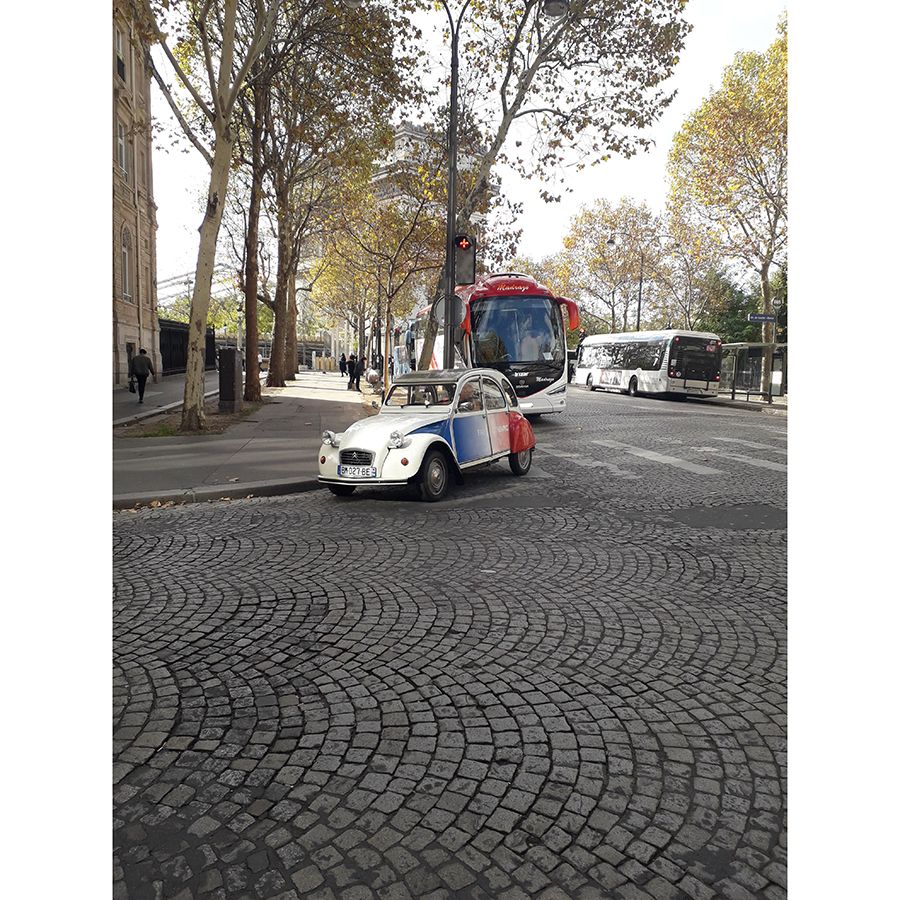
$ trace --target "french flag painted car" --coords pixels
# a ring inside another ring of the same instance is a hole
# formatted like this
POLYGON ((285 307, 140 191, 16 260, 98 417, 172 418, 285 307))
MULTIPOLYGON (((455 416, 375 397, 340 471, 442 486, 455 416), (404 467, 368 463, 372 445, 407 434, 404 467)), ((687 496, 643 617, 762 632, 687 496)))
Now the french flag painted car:
POLYGON ((530 469, 535 440, 533 428, 520 411, 514 387, 503 374, 493 369, 425 370, 401 375, 394 381, 378 415, 356 422, 342 433, 324 432, 319 453, 319 480, 338 496, 348 496, 360 485, 417 485, 424 501, 437 501, 445 495, 451 479, 460 480, 464 470, 506 459, 514 475, 525 475, 530 469))

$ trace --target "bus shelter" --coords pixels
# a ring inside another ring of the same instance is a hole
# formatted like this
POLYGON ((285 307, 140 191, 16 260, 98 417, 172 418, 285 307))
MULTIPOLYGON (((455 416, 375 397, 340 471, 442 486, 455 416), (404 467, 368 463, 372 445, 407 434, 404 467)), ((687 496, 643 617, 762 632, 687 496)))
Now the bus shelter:
POLYGON ((753 394, 764 396, 762 381, 763 360, 767 348, 773 347, 772 384, 772 396, 787 396, 787 343, 770 344, 762 343, 729 343, 722 346, 722 360, 720 390, 720 395, 730 392, 732 397, 742 393, 747 395, 747 400, 753 394))

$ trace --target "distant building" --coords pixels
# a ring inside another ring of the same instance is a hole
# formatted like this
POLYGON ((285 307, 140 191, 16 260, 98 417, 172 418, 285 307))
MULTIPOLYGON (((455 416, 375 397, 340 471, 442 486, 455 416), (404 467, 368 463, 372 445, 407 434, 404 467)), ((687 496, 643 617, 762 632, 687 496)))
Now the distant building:
POLYGON ((119 7, 113 13, 112 79, 113 83, 112 159, 113 199, 113 385, 123 385, 127 380, 129 360, 142 347, 148 351, 157 372, 162 371, 159 343, 156 285, 156 208, 153 198, 150 119, 150 71, 139 44, 133 37, 133 28, 119 7))

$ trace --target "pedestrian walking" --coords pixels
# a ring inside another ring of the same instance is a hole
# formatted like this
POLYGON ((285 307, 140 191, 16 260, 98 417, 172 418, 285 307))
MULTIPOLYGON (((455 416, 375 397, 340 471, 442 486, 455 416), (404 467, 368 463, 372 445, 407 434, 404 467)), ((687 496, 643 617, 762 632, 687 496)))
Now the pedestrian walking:
POLYGON ((135 379, 137 383, 139 398, 138 402, 142 405, 147 378, 151 374, 156 375, 152 362, 145 349, 141 348, 138 356, 132 358, 130 366, 129 377, 135 379))
POLYGON ((347 388, 349 391, 353 386, 356 364, 356 359, 355 355, 351 353, 351 354, 347 361, 347 371, 349 376, 347 388))
POLYGON ((367 359, 362 354, 356 364, 354 376, 356 390, 360 391, 360 379, 365 373, 367 359))
POLYGON ((339 366, 340 372, 342 376, 346 375, 347 371, 347 362, 346 355, 342 353, 339 362, 339 366))

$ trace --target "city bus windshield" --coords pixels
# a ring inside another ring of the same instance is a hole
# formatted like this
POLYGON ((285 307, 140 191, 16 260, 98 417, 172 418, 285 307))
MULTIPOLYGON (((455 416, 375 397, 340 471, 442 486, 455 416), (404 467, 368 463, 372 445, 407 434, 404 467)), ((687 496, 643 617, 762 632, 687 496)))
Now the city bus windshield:
POLYGON ((565 344, 563 339, 562 318, 557 304, 548 297, 518 296, 500 296, 476 300, 471 303, 472 342, 475 365, 493 366, 510 363, 537 363, 563 366, 565 359, 565 344))
POLYGON ((721 367, 721 345, 714 339, 680 336, 673 339, 671 344, 669 369, 678 373, 678 377, 689 379, 712 380, 719 374, 721 367))

